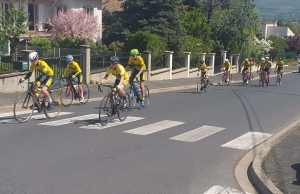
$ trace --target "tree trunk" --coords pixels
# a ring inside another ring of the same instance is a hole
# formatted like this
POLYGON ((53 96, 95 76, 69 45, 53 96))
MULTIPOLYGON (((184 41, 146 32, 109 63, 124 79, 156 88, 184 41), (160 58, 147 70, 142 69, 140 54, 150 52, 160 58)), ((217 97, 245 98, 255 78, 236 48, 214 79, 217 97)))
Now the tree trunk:
POLYGON ((18 47, 20 40, 19 38, 12 37, 8 39, 10 40, 10 55, 12 56, 13 60, 13 61, 17 61, 18 47))

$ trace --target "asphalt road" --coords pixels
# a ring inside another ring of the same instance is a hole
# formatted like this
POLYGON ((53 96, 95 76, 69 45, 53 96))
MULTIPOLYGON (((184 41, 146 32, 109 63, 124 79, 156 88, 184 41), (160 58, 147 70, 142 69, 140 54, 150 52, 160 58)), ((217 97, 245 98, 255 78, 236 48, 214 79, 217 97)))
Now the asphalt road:
POLYGON ((59 193, 90 194, 94 193, 113 194, 151 194, 155 193, 168 194, 180 194, 219 193, 223 192, 234 193, 242 193, 241 189, 235 179, 234 170, 237 163, 252 147, 260 143, 292 122, 299 118, 300 111, 297 105, 300 100, 299 73, 292 73, 284 76, 283 86, 275 86, 275 78, 271 78, 269 87, 258 87, 258 81, 254 80, 249 86, 243 87, 240 82, 229 86, 211 86, 207 93, 197 94, 195 89, 190 89, 151 94, 150 104, 147 109, 137 109, 130 112, 129 117, 125 122, 116 121, 104 127, 97 125, 97 118, 99 102, 90 102, 86 105, 75 105, 63 109, 61 116, 54 120, 42 119, 33 120, 24 124, 15 124, 9 115, 1 118, 0 131, 0 193, 13 193, 48 194, 59 193), (82 120, 82 115, 88 115, 82 120))

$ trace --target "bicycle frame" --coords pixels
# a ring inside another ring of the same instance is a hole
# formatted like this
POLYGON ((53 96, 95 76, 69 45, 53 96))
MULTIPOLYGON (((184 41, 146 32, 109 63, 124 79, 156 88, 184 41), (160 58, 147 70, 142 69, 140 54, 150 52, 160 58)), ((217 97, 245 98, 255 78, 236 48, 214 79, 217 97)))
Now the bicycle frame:
MULTIPOLYGON (((43 106, 40 102, 39 97, 36 96, 33 91, 33 88, 36 87, 34 82, 29 82, 29 86, 30 85, 27 90, 27 92, 28 92, 23 104, 27 101, 27 105, 30 99, 30 95, 31 96, 35 97, 33 99, 35 104, 38 105, 38 112, 41 112, 42 111, 44 107, 43 106)), ((44 97, 46 96, 43 96, 43 98, 42 102, 44 101, 44 97)), ((21 83, 21 87, 23 87, 24 89, 24 87, 21 83)), ((22 106, 23 108, 23 105, 22 106)))

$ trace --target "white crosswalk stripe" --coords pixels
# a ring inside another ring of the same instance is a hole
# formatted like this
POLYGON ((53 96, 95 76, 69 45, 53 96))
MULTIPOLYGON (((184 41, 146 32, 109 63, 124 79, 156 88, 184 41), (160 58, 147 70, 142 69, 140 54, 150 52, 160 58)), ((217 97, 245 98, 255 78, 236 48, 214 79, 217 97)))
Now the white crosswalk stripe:
POLYGON ((225 128, 203 125, 205 126, 200 127, 182 134, 175 136, 169 139, 180 141, 187 142, 195 142, 200 140, 204 138, 214 134, 225 129, 225 128))
POLYGON ((85 115, 76 117, 69 118, 58 120, 47 122, 42 123, 38 124, 41 125, 56 126, 67 125, 65 124, 75 123, 79 121, 88 120, 94 119, 99 117, 99 114, 87 114, 89 115, 85 115))
POLYGON ((234 188, 227 187, 216 185, 212 187, 203 194, 248 194, 250 193, 245 193, 234 188))
POLYGON ((249 132, 233 140, 222 145, 222 147, 225 147, 237 149, 247 150, 251 149, 257 145, 261 143, 270 137, 272 134, 257 132, 249 132))
POLYGON ((79 127, 81 128, 88 129, 92 129, 99 130, 115 126, 121 125, 123 124, 132 122, 144 119, 146 118, 140 117, 134 117, 130 116, 126 118, 127 119, 121 122, 119 119, 113 119, 113 120, 108 122, 106 126, 103 126, 99 123, 85 126, 79 127))
MULTIPOLYGON (((35 112, 30 119, 31 120, 36 120, 45 119, 47 118, 43 113, 39 113, 35 114, 35 112)), ((0 119, 0 120, 1 123, 17 123, 17 122, 14 118, 10 118, 8 119, 0 119)), ((1 118, 6 117, 13 117, 13 113, 8 113, 0 115, 0 118, 3 117, 1 118)), ((61 113, 57 116, 70 115, 68 114, 72 114, 75 112, 59 112, 61 113)))
POLYGON ((184 122, 173 121, 167 120, 163 120, 165 121, 162 121, 155 123, 144 126, 129 130, 123 132, 126 133, 127 133, 139 135, 147 135, 169 128, 179 125, 183 124, 184 122))

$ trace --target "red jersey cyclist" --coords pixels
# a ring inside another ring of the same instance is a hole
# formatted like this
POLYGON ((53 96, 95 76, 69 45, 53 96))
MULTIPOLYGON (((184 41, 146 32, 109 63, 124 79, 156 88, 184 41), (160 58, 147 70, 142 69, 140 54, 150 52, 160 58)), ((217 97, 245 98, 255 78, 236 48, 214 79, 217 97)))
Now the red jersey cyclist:
MULTIPOLYGON (((63 75, 65 78, 70 69, 73 69, 73 72, 70 73, 68 77, 67 81, 70 85, 71 79, 71 78, 74 79, 77 77, 78 81, 78 87, 80 98, 80 100, 78 101, 83 102, 84 100, 83 93, 82 82, 83 78, 82 71, 78 63, 73 60, 73 56, 69 54, 69 55, 66 56, 66 60, 68 64, 67 63, 67 67, 63 75)), ((70 87, 67 89, 70 90, 70 87)), ((69 94, 69 90, 68 93, 66 94, 69 94)))
MULTIPOLYGON (((133 79, 138 78, 139 78, 140 82, 141 93, 141 97, 142 101, 141 100, 140 106, 143 107, 145 106, 145 99, 144 94, 145 96, 144 82, 146 78, 146 74, 144 74, 144 70, 146 70, 146 66, 142 57, 137 55, 139 54, 139 51, 137 49, 132 49, 130 52, 131 57, 129 58, 128 65, 134 65, 135 67, 135 68, 130 77, 129 82, 131 85, 133 81, 133 79)), ((129 68, 127 65, 127 72, 129 68)))

